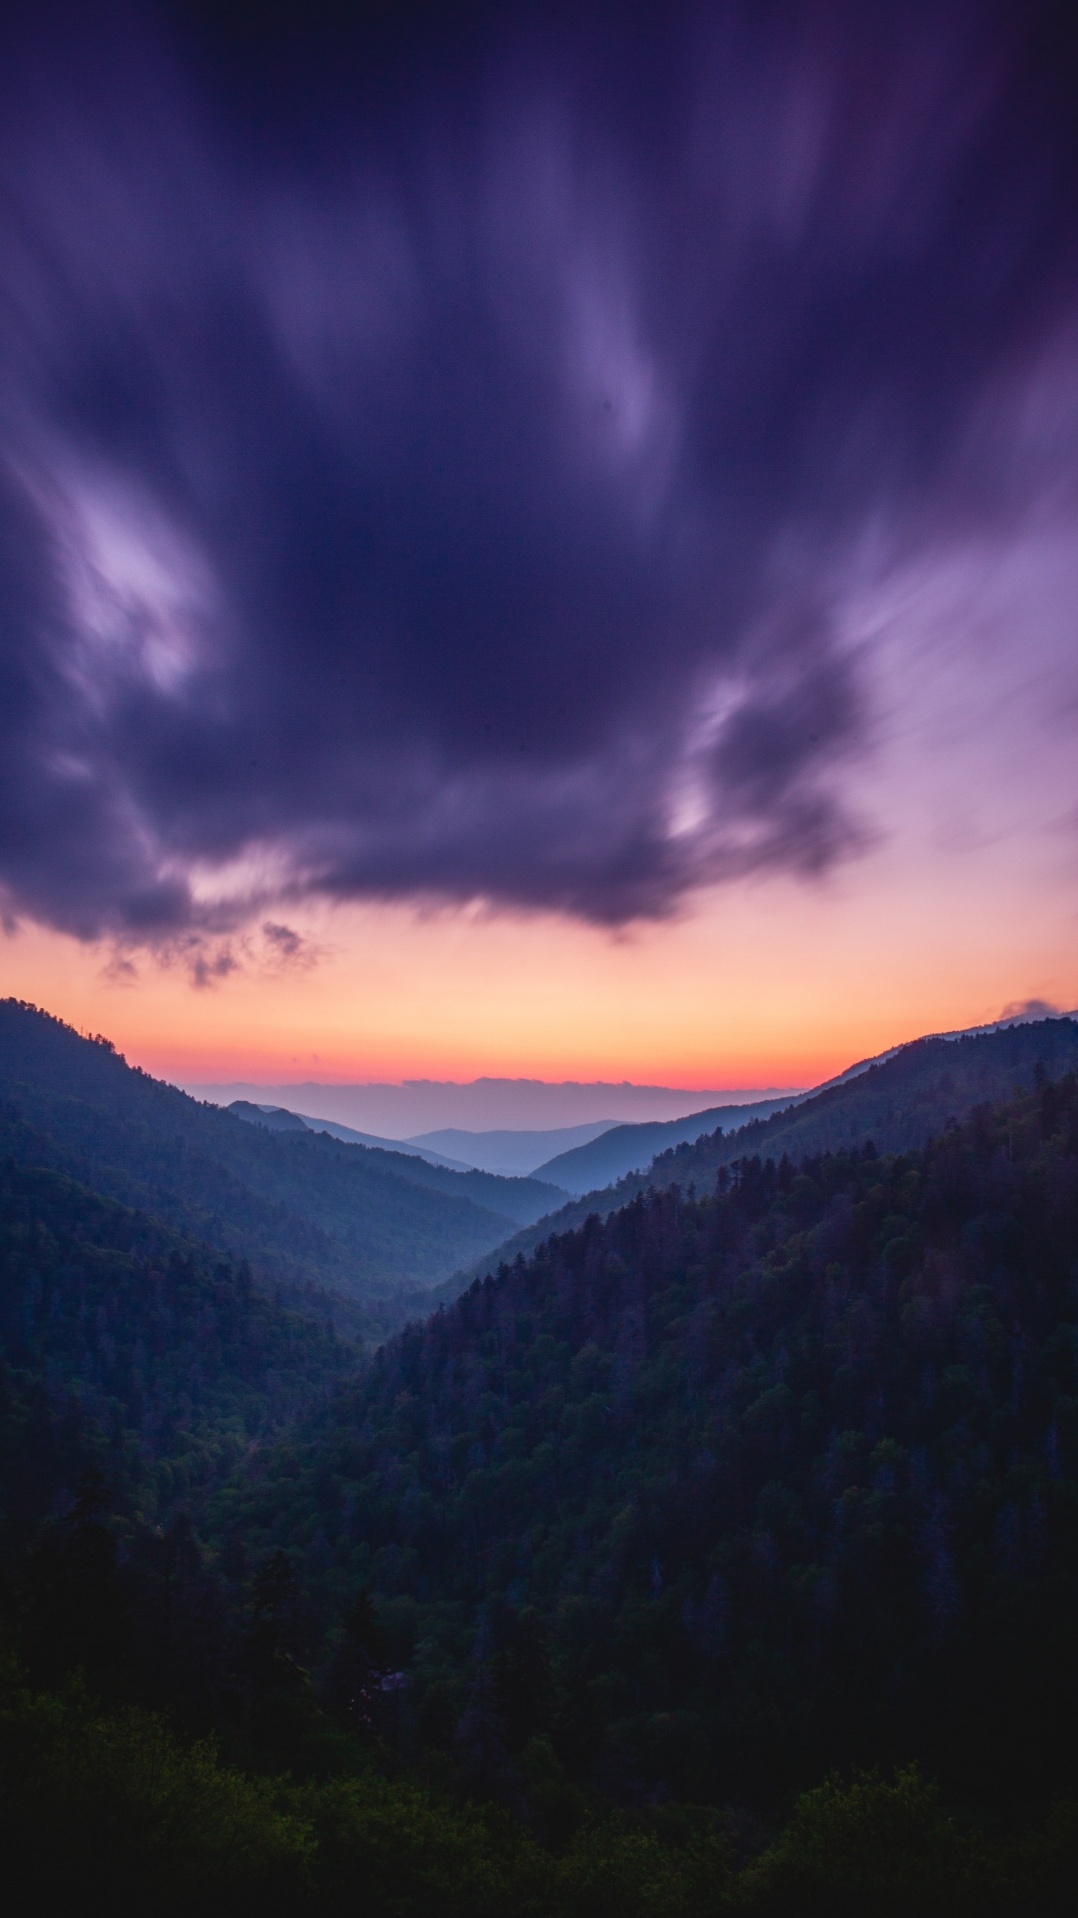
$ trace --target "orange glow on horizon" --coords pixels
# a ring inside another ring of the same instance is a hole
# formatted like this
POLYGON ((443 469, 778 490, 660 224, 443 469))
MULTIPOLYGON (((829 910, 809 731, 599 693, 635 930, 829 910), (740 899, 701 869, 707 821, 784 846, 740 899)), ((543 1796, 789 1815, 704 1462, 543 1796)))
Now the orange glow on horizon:
MULTIPOLYGON (((482 1076, 646 1084, 708 1090, 811 1086, 864 1058, 924 1033, 986 1023, 1026 999, 1078 1007, 1078 878, 1071 680, 1030 668, 1023 623, 1038 581, 1078 580, 1078 547, 1054 564, 1033 547, 1006 590, 982 554, 967 555, 960 570, 986 634, 979 673, 971 677, 966 652, 949 644, 955 592, 930 578, 903 613, 873 627, 881 729, 872 755, 851 778, 850 807, 867 824, 863 851, 820 881, 766 875, 696 896, 681 917, 614 935, 549 915, 498 914, 476 907, 437 912, 385 905, 279 907, 299 942, 253 929, 202 948, 203 989, 192 985, 191 956, 117 955, 29 925, 0 941, 0 990, 38 1003, 83 1030, 107 1033, 132 1062, 179 1082, 398 1082, 404 1079, 472 1080, 482 1076)), ((1074 594, 1051 587, 1068 609, 1074 594)))
POLYGON ((969 857, 929 866, 894 846, 821 886, 777 879, 710 894, 682 919, 616 937, 549 917, 497 917, 475 909, 422 916, 404 907, 315 908, 292 920, 311 956, 306 966, 275 965, 253 941, 233 941, 234 971, 204 989, 194 988, 186 965, 139 956, 118 968, 104 951, 30 926, 0 942, 0 986, 87 1030, 107 1033, 131 1062, 167 1079, 189 1083, 394 1082, 421 1078, 468 1081, 481 1076, 618 1082, 710 1089, 811 1086, 863 1058, 921 1034, 989 1021, 1014 1002, 1037 996, 1066 1009, 1078 1003, 1073 889, 1046 858, 1040 865, 1019 845, 1006 867, 969 857))

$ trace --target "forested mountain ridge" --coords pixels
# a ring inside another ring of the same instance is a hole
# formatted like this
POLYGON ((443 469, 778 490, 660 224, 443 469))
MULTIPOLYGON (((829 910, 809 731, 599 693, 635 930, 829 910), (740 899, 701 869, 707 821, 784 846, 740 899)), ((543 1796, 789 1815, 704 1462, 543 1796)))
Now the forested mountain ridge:
POLYGON ((756 1152, 773 1158, 784 1153, 792 1159, 846 1148, 870 1138, 879 1151, 904 1151, 921 1146, 981 1103, 1003 1099, 1022 1088, 1028 1089, 1041 1072, 1051 1080, 1078 1068, 1078 1018, 1063 1017, 1018 1024, 990 1032, 918 1039, 852 1079, 827 1088, 769 1120, 754 1121, 737 1132, 698 1140, 695 1145, 679 1146, 657 1158, 649 1169, 656 1183, 703 1181, 734 1157, 756 1152))
POLYGON ((310 1588, 330 1607, 358 1584, 373 1583, 408 1663, 414 1720, 457 1769, 497 1794, 518 1792, 531 1740, 547 1739, 566 1772, 617 1793, 766 1802, 838 1764, 925 1761, 959 1796, 1012 1810, 1078 1784, 1073 1732, 1078 1692, 1078 1075, 975 1114, 919 1152, 880 1157, 870 1145, 793 1165, 748 1158, 721 1172, 718 1196, 694 1199, 671 1186, 557 1240, 389 1343, 367 1378, 224 1494, 218 1522, 256 1540, 323 1543, 310 1588))
POLYGON ((356 1144, 373 1155, 376 1168, 391 1172, 410 1183, 454 1197, 463 1197, 501 1216, 509 1216, 523 1223, 533 1222, 563 1200, 566 1190, 533 1175, 495 1174, 435 1155, 406 1150, 407 1141, 398 1150, 392 1141, 359 1137, 353 1129, 309 1119, 281 1108, 269 1115, 246 1102, 235 1101, 227 1110, 251 1124, 296 1135, 326 1136, 347 1144, 356 1144))
POLYGON ((530 1182, 443 1171, 416 1159, 346 1146, 321 1133, 276 1133, 251 1125, 128 1066, 106 1041, 83 1039, 67 1026, 34 1008, 9 1000, 0 1002, 0 1095, 48 1140, 51 1162, 92 1188, 159 1217, 177 1231, 215 1246, 229 1258, 249 1258, 256 1281, 284 1287, 297 1304, 338 1313, 346 1327, 376 1337, 421 1309, 424 1293, 460 1261, 503 1239, 515 1218, 476 1201, 504 1188, 517 1216, 533 1216, 546 1194, 530 1182))
POLYGON ((953 1037, 928 1037, 910 1043, 852 1078, 847 1076, 765 1120, 718 1132, 659 1154, 644 1173, 626 1175, 615 1184, 587 1194, 511 1238, 494 1253, 439 1287, 435 1295, 441 1302, 455 1297, 467 1282, 536 1249, 550 1233, 574 1230, 593 1213, 605 1218, 644 1191, 675 1183, 710 1188, 719 1167, 747 1154, 792 1157, 835 1149, 871 1138, 880 1149, 903 1150, 922 1145, 952 1119, 961 1119, 980 1101, 1004 1099, 1020 1087, 1031 1085, 1038 1066, 1054 1077, 1078 1066, 1078 1020, 1068 1016, 953 1037))
POLYGON ((554 1156, 538 1167, 536 1174, 579 1196, 635 1171, 645 1171, 657 1155, 683 1143, 693 1143, 703 1136, 768 1117, 794 1103, 790 1095, 777 1098, 711 1108, 678 1120, 625 1124, 611 1127, 598 1138, 554 1156))
POLYGON ((283 1310, 255 1292, 249 1274, 167 1229, 161 1222, 88 1189, 48 1165, 49 1145, 12 1112, 0 1109, 0 1469, 2 1554, 9 1558, 60 1500, 73 1498, 85 1468, 98 1466, 125 1510, 156 1520, 232 1470, 251 1443, 266 1439, 357 1362, 354 1350, 307 1317, 283 1310))

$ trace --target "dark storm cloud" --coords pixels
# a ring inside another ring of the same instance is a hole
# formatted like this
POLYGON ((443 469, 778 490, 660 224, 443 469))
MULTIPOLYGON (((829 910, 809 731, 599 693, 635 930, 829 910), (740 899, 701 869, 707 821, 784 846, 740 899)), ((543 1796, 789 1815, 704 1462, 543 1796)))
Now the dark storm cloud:
MULTIPOLYGON (((268 906, 308 896, 473 899, 615 923, 669 911, 690 888, 764 868, 816 873, 857 849, 864 829, 845 801, 847 770, 873 735, 858 640, 842 615, 853 585, 964 527, 999 528, 1070 485, 1071 448, 1029 421, 1031 382, 1072 377, 1068 328, 1077 316, 1068 53, 1028 9, 828 6, 684 9, 413 15, 368 32, 271 14, 254 36, 206 14, 32 19, 9 26, 0 139, 4 444, 0 506, 0 876, 10 908, 83 935, 152 941, 231 929, 268 906)), ((287 958, 288 927, 265 920, 266 947, 287 958)))

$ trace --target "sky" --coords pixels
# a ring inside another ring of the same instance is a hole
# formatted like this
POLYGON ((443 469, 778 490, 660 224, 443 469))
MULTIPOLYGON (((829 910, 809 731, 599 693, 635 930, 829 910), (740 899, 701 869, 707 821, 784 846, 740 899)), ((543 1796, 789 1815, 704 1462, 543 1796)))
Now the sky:
POLYGON ((1065 8, 985 3, 399 6, 111 6, 7 6, 0 29, 0 987, 114 1039, 133 1061, 181 1081, 529 1077, 707 1088, 811 1084, 903 1038, 1078 999, 1078 121, 1072 111, 1078 38, 1065 8))

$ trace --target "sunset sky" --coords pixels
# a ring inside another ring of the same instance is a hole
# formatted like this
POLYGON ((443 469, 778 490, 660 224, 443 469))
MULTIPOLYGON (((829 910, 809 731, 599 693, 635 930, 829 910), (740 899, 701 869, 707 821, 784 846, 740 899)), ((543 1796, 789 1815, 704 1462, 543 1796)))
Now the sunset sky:
POLYGON ((578 4, 384 9, 7 6, 0 28, 0 882, 0 988, 114 1038, 132 1061, 182 1081, 527 1076, 710 1088, 811 1084, 906 1037, 990 1020, 1029 1001, 1078 1006, 1078 48, 1059 10, 1027 5, 578 4))

